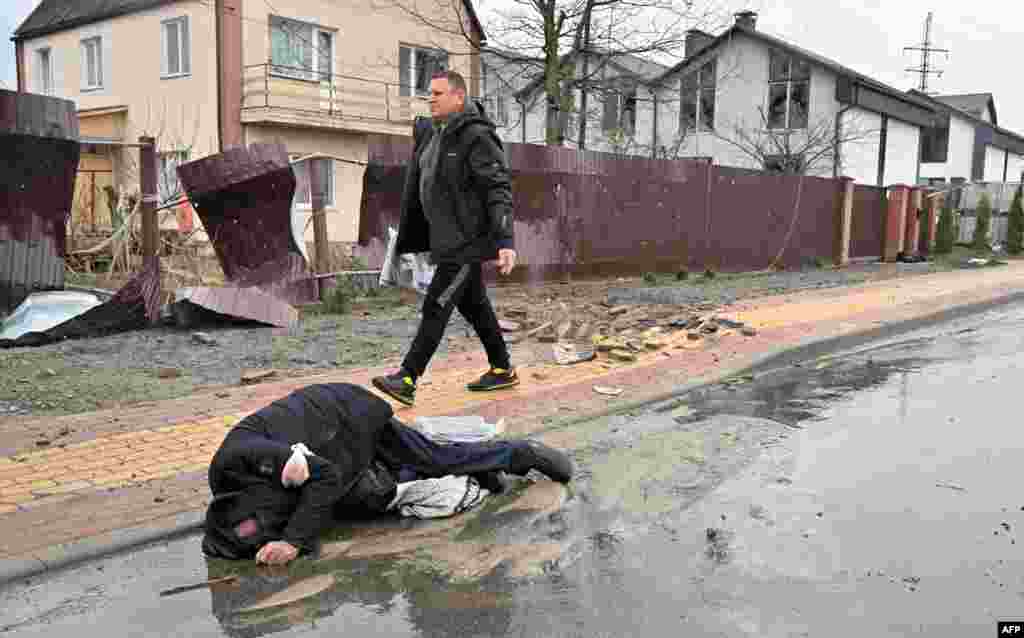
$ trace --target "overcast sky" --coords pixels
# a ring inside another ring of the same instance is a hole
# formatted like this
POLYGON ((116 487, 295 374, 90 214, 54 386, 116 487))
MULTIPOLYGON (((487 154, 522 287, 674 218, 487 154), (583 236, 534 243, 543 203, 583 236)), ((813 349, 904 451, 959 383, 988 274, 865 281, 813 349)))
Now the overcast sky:
MULTIPOLYGON (((1024 84, 1019 80, 1021 52, 1024 41, 1024 11, 1020 10, 1020 0, 973 0, 969 2, 942 0, 751 0, 745 5, 759 12, 758 28, 822 55, 900 89, 907 89, 916 86, 916 78, 903 69, 917 65, 919 59, 902 49, 920 42, 925 16, 929 10, 934 11, 933 46, 951 50, 948 60, 941 54, 937 56, 937 67, 944 70, 943 77, 930 79, 931 86, 941 93, 990 92, 994 94, 1000 125, 1024 135, 1024 84)), ((9 39, 13 31, 37 4, 39 0, 0 0, 0 33, 4 39, 0 52, 0 83, 10 89, 16 86, 14 48, 9 39)), ((475 0, 484 14, 510 0, 475 0)), ((743 5, 742 0, 727 0, 730 4, 743 5)))

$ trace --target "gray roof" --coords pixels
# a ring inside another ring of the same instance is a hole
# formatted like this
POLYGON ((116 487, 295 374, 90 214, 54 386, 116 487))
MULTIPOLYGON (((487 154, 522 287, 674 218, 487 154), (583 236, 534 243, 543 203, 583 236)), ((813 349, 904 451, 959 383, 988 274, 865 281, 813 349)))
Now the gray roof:
POLYGON ((992 93, 976 93, 974 94, 944 95, 933 95, 935 99, 954 108, 965 112, 981 119, 987 110, 990 111, 993 123, 997 123, 995 115, 994 99, 992 93))
MULTIPOLYGON (((173 2, 176 0, 43 0, 14 33, 13 40, 35 37, 144 10, 173 2)), ((470 18, 485 40, 486 36, 471 0, 463 0, 470 18)))
POLYGON ((169 3, 176 0, 43 0, 14 32, 14 39, 30 38, 95 22, 169 3))

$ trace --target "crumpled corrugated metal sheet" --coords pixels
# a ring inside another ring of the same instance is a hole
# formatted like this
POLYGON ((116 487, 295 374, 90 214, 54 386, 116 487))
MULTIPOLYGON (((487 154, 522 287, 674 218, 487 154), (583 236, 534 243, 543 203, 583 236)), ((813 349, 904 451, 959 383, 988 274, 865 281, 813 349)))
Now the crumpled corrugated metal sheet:
POLYGON ((147 258, 144 268, 138 273, 108 301, 48 330, 41 332, 29 332, 15 339, 0 339, 0 348, 39 346, 70 339, 98 337, 143 328, 159 319, 160 305, 160 274, 159 257, 147 258))
POLYGON ((209 303, 232 308, 233 315, 274 325, 282 321, 281 308, 261 302, 262 294, 242 295, 236 290, 251 288, 291 304, 310 303, 318 301, 318 287, 293 233, 291 208, 296 186, 296 179, 284 146, 280 144, 255 144, 245 148, 230 149, 222 153, 178 166, 179 178, 206 230, 230 285, 221 292, 209 288, 204 294, 209 303))

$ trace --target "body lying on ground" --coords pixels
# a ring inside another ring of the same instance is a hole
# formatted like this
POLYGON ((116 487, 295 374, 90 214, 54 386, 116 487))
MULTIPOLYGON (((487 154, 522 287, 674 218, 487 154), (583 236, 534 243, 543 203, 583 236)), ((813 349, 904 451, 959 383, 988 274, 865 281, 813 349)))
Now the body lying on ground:
POLYGON ((395 500, 398 483, 453 475, 472 477, 491 492, 501 492, 502 472, 525 476, 532 468, 563 484, 572 478, 572 463, 565 454, 532 440, 497 440, 480 443, 438 444, 396 419, 389 403, 361 386, 343 383, 308 385, 246 417, 230 431, 209 466, 209 484, 213 497, 206 514, 203 552, 210 556, 231 559, 253 559, 266 564, 286 564, 300 554, 315 552, 321 535, 337 521, 385 510, 395 500))

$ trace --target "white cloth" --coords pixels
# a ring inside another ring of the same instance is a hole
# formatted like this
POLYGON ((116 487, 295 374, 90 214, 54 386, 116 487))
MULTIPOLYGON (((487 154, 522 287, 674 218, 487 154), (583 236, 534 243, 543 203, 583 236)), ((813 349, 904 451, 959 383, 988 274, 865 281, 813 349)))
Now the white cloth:
MULTIPOLYGON (((282 476, 289 473, 288 470, 289 466, 293 466, 298 465, 302 467, 301 475, 308 478, 309 474, 308 463, 305 458, 314 454, 305 444, 300 442, 290 446, 293 452, 286 464, 282 472, 282 476)), ((293 481, 282 478, 283 485, 287 488, 301 486, 305 481, 305 479, 300 481, 293 481)))
POLYGON ((398 484, 395 497, 386 511, 397 510, 402 516, 428 519, 449 517, 466 511, 479 505, 490 493, 471 477, 449 475, 442 478, 412 481, 398 484))
POLYGON ((413 423, 426 436, 435 442, 443 444, 460 443, 474 443, 488 441, 496 437, 504 428, 504 419, 500 419, 496 424, 488 424, 481 416, 465 416, 461 417, 418 417, 413 423))

